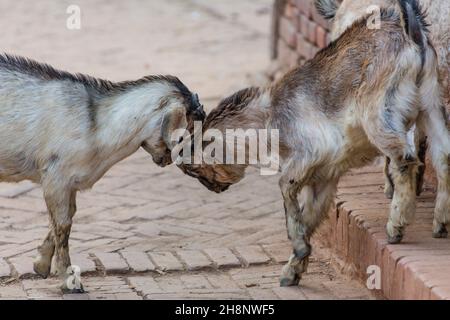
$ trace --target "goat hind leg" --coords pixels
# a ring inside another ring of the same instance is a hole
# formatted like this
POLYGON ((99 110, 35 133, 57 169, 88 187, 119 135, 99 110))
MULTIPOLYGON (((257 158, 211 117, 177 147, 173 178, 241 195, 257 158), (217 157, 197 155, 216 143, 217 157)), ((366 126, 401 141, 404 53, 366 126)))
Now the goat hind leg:
POLYGON ((449 173, 450 161, 449 156, 442 154, 435 160, 435 167, 437 174, 438 181, 436 201, 433 224, 433 234, 432 234, 434 238, 448 238, 448 232, 447 228, 450 222, 450 171, 449 173))
POLYGON ((424 109, 419 118, 418 125, 421 130, 426 134, 429 140, 429 151, 437 176, 438 183, 433 225, 433 237, 438 238, 446 238, 448 234, 447 228, 450 223, 450 160, 450 135, 448 129, 448 116, 442 96, 442 86, 440 81, 437 58, 433 49, 428 49, 427 53, 424 78, 421 83, 420 90, 421 101, 424 109))

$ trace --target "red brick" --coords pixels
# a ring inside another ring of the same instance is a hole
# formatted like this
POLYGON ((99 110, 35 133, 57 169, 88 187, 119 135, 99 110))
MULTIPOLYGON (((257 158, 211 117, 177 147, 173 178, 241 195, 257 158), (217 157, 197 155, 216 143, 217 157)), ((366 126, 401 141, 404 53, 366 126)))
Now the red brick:
POLYGON ((302 13, 309 18, 312 17, 312 11, 316 9, 314 7, 312 1, 299 0, 295 0, 295 3, 300 12, 302 13))
POLYGON ((169 252, 152 252, 148 254, 156 265, 157 268, 163 271, 179 271, 184 270, 184 268, 180 261, 171 253, 169 252))
POLYGON ((309 20, 306 16, 302 15, 301 14, 298 18, 298 28, 300 33, 305 37, 307 37, 309 30, 309 23, 308 25, 309 20))
MULTIPOLYGON (((311 44, 315 44, 316 42, 316 29, 317 25, 314 21, 308 20, 307 22, 306 20, 306 25, 307 29, 306 33, 306 37, 311 44)), ((302 33, 305 35, 305 32, 302 33)))
POLYGON ((307 59, 312 55, 313 48, 311 44, 306 40, 304 39, 302 35, 299 35, 297 41, 297 52, 303 57, 307 59))
POLYGON ((299 11, 297 7, 290 3, 289 3, 285 6, 284 11, 284 16, 285 16, 290 19, 297 17, 299 11))
POLYGON ((306 297, 299 287, 281 287, 279 288, 274 288, 273 291, 281 300, 307 300, 306 297))
POLYGON ((247 246, 243 247, 237 247, 236 250, 243 259, 245 264, 248 265, 262 264, 270 261, 270 259, 264 252, 261 247, 257 246, 247 246))
POLYGON ((217 248, 213 249, 204 249, 205 253, 209 256, 218 267, 229 267, 240 266, 241 264, 237 257, 227 248, 217 248))
POLYGON ((33 268, 33 264, 34 260, 33 258, 24 256, 24 257, 11 258, 9 261, 10 261, 16 271, 19 278, 28 278, 35 275, 33 268))
POLYGON ((189 271, 198 270, 212 267, 212 261, 209 260, 205 254, 198 250, 183 250, 181 251, 177 251, 178 256, 184 261, 189 271))
POLYGON ((281 38, 279 41, 279 55, 278 60, 282 62, 282 63, 290 68, 297 66, 298 62, 298 56, 296 51, 287 46, 287 45, 281 38))
POLYGON ((316 26, 316 44, 317 44, 319 48, 323 48, 327 46, 327 33, 325 29, 321 26, 320 25, 316 26))
POLYGON ((292 245, 289 243, 280 243, 282 244, 264 245, 263 246, 264 250, 270 255, 272 259, 278 263, 286 263, 288 260, 292 252, 292 245))
POLYGON ((131 268, 133 270, 136 272, 142 272, 153 271, 156 269, 155 265, 151 262, 149 258, 145 252, 122 251, 121 251, 122 256, 124 257, 128 264, 131 268))
POLYGON ((90 258, 88 254, 84 253, 78 253, 80 254, 74 253, 76 254, 71 254, 71 261, 72 265, 76 265, 76 266, 80 267, 81 273, 82 275, 91 273, 96 272, 96 266, 94 261, 90 258))
POLYGON ((114 273, 123 273, 128 271, 129 267, 122 257, 117 253, 115 252, 111 253, 103 252, 96 252, 95 255, 100 261, 101 263, 104 267, 107 274, 114 273))
POLYGON ((297 39, 296 40, 297 32, 297 26, 293 24, 294 23, 290 20, 284 17, 283 16, 280 20, 280 31, 281 37, 286 43, 289 47, 294 48, 296 47, 296 43, 297 39))
POLYGON ((0 278, 9 277, 10 275, 10 268, 6 261, 4 259, 0 258, 0 278))
POLYGON ((4 299, 13 300, 22 299, 26 299, 27 295, 23 288, 21 283, 18 283, 6 286, 2 286, 0 292, 0 300, 4 299))

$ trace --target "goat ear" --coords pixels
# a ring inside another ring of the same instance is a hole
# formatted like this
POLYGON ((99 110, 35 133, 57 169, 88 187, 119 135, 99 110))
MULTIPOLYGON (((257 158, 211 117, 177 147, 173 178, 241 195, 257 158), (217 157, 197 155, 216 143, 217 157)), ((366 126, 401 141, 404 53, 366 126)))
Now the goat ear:
POLYGON ((169 149, 172 150, 177 143, 177 141, 172 141, 172 135, 175 130, 180 129, 186 129, 187 126, 186 111, 184 107, 178 107, 166 112, 163 118, 161 128, 161 134, 164 141, 169 149))

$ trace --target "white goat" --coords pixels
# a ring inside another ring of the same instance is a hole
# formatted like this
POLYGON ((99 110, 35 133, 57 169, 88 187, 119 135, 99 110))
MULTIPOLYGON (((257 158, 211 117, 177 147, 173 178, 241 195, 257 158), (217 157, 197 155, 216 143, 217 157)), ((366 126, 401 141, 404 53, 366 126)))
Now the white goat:
MULTIPOLYGON (((161 167, 171 163, 171 134, 176 129, 185 128, 195 120, 203 120, 205 115, 196 95, 192 94, 180 80, 171 76, 149 76, 136 81, 115 83, 82 75, 73 75, 24 58, 0 54, 0 181, 15 182, 27 179, 41 184, 50 217, 50 229, 46 238, 38 250, 39 254, 34 265, 35 272, 45 278, 49 275, 53 255, 54 270, 57 275, 67 277, 66 271, 71 264, 69 254, 69 237, 76 206, 76 191, 90 188, 115 164, 138 150, 141 146, 152 155, 154 161, 161 167)), ((70 291, 65 282, 61 289, 70 291)))

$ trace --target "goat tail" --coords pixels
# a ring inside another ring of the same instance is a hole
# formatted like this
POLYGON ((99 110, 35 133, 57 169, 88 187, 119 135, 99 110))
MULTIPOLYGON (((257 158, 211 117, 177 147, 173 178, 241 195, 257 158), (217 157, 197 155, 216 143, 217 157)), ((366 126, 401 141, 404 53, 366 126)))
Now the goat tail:
POLYGON ((426 35, 429 31, 428 30, 429 25, 426 21, 426 14, 418 0, 398 0, 401 9, 403 24, 407 35, 424 51, 427 43, 426 39, 426 35))
POLYGON ((334 18, 338 9, 340 5, 338 1, 336 0, 315 0, 315 6, 319 14, 323 16, 324 18, 329 20, 334 18))

